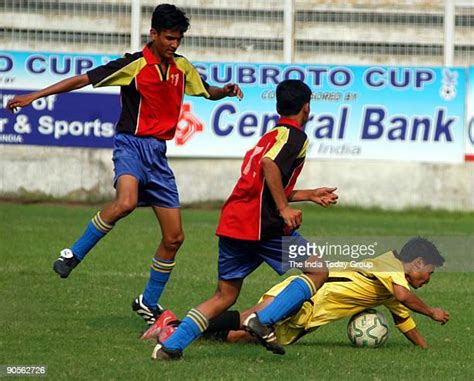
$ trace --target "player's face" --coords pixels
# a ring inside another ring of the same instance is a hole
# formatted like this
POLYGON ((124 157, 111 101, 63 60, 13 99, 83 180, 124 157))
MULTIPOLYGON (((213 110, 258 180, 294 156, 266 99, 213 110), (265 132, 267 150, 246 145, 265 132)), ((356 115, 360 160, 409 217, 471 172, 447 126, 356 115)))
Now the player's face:
POLYGON ((434 271, 434 265, 425 265, 422 260, 420 264, 415 264, 412 270, 407 273, 407 279, 411 286, 417 289, 429 283, 431 276, 434 271))
POLYGON ((183 33, 179 31, 167 30, 163 30, 159 32, 152 28, 150 31, 150 35, 152 42, 152 49, 154 53, 158 55, 160 59, 166 61, 173 58, 174 54, 178 48, 180 44, 183 37, 183 33))

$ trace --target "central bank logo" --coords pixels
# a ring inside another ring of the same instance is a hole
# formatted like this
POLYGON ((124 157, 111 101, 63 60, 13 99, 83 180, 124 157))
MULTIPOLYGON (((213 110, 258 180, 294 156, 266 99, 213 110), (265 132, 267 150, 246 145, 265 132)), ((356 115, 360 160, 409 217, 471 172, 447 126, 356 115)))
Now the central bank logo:
POLYGON ((185 102, 182 107, 181 112, 177 126, 175 138, 176 145, 179 146, 185 145, 195 134, 203 131, 204 129, 203 123, 191 112, 191 104, 185 102))
POLYGON ((440 90, 440 95, 444 100, 449 101, 453 100, 456 97, 458 80, 458 72, 451 71, 447 68, 444 68, 442 74, 442 86, 440 90))

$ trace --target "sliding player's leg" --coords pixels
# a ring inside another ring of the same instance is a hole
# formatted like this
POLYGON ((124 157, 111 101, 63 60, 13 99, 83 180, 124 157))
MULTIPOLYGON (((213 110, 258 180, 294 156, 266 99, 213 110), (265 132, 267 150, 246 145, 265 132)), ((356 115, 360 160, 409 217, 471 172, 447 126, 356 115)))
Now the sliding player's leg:
MULTIPOLYGON (((327 269, 322 265, 309 272, 306 272, 292 280, 275 298, 270 304, 258 312, 249 316, 243 324, 245 329, 257 337, 266 348, 271 350, 269 347, 270 341, 276 341, 276 337, 273 332, 272 326, 276 323, 295 313, 302 306, 305 301, 310 299, 323 284, 326 280, 328 275, 327 269)), ((303 245, 307 248, 308 242, 296 232, 293 232, 292 236, 262 241, 261 245, 261 252, 260 257, 278 272, 278 264, 274 261, 279 258, 279 264, 282 273, 285 269, 284 261, 288 258, 286 254, 290 245, 303 245)))
POLYGON ((261 324, 266 325, 272 325, 295 313, 302 305, 305 301, 310 299, 325 282, 328 274, 327 271, 318 271, 316 272, 307 272, 302 274, 291 281, 275 298, 273 302, 256 314, 261 324))
POLYGON ((256 342, 255 338, 245 331, 242 324, 249 315, 262 309, 266 306, 273 300, 273 296, 264 296, 259 303, 242 312, 236 311, 226 311, 209 321, 209 325, 203 336, 207 339, 230 342, 256 342))
MULTIPOLYGON (((249 316, 263 309, 270 304, 279 293, 284 290, 295 277, 293 276, 275 285, 260 298, 259 303, 244 311, 239 314, 237 311, 227 311, 210 321, 208 329, 203 336, 209 339, 234 343, 255 343, 256 339, 243 329, 243 323, 249 316), (238 314, 237 321, 235 314, 238 314)), ((314 302, 304 304, 294 315, 275 324, 274 328, 278 343, 282 345, 287 345, 292 344, 305 335, 315 329, 306 330, 308 320, 314 321, 321 317, 317 314, 324 314, 330 306, 322 299, 322 296, 318 296, 314 302), (317 309, 321 311, 315 315, 312 309, 317 305, 322 307, 317 309)), ((324 324, 328 321, 328 317, 324 316, 320 323, 324 324)), ((337 316, 331 313, 331 316, 337 316)))

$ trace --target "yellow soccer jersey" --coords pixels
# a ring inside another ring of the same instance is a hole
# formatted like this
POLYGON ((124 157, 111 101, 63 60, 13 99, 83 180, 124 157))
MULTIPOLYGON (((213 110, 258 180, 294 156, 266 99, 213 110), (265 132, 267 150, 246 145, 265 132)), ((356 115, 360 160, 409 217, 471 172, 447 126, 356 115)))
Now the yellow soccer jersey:
MULTIPOLYGON (((328 280, 309 301, 305 302, 298 313, 277 324, 276 331, 279 341, 283 344, 289 344, 295 341, 304 334, 316 328, 336 320, 353 315, 368 308, 384 305, 394 314, 402 318, 409 318, 397 327, 404 333, 416 327, 414 322, 410 317, 409 310, 395 299, 393 285, 395 284, 409 289, 402 263, 394 256, 393 252, 389 252, 369 261, 373 266, 370 270, 329 272, 328 280)), ((289 278, 270 289, 265 295, 274 296, 281 292, 294 277, 289 278)))

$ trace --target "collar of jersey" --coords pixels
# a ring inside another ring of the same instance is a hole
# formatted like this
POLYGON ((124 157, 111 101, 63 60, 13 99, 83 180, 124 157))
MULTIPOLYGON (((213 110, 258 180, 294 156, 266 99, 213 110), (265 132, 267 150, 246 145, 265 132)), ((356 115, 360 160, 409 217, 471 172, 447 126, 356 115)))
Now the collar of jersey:
MULTIPOLYGON (((150 43, 147 43, 143 49, 143 56, 145 59, 148 65, 156 65, 160 64, 160 60, 155 56, 154 55, 149 47, 150 43)), ((175 62, 172 59, 169 63, 171 64, 175 62)))
POLYGON ((293 127, 300 129, 301 129, 301 125, 296 121, 293 119, 285 117, 281 117, 278 122, 277 125, 283 125, 293 127))

